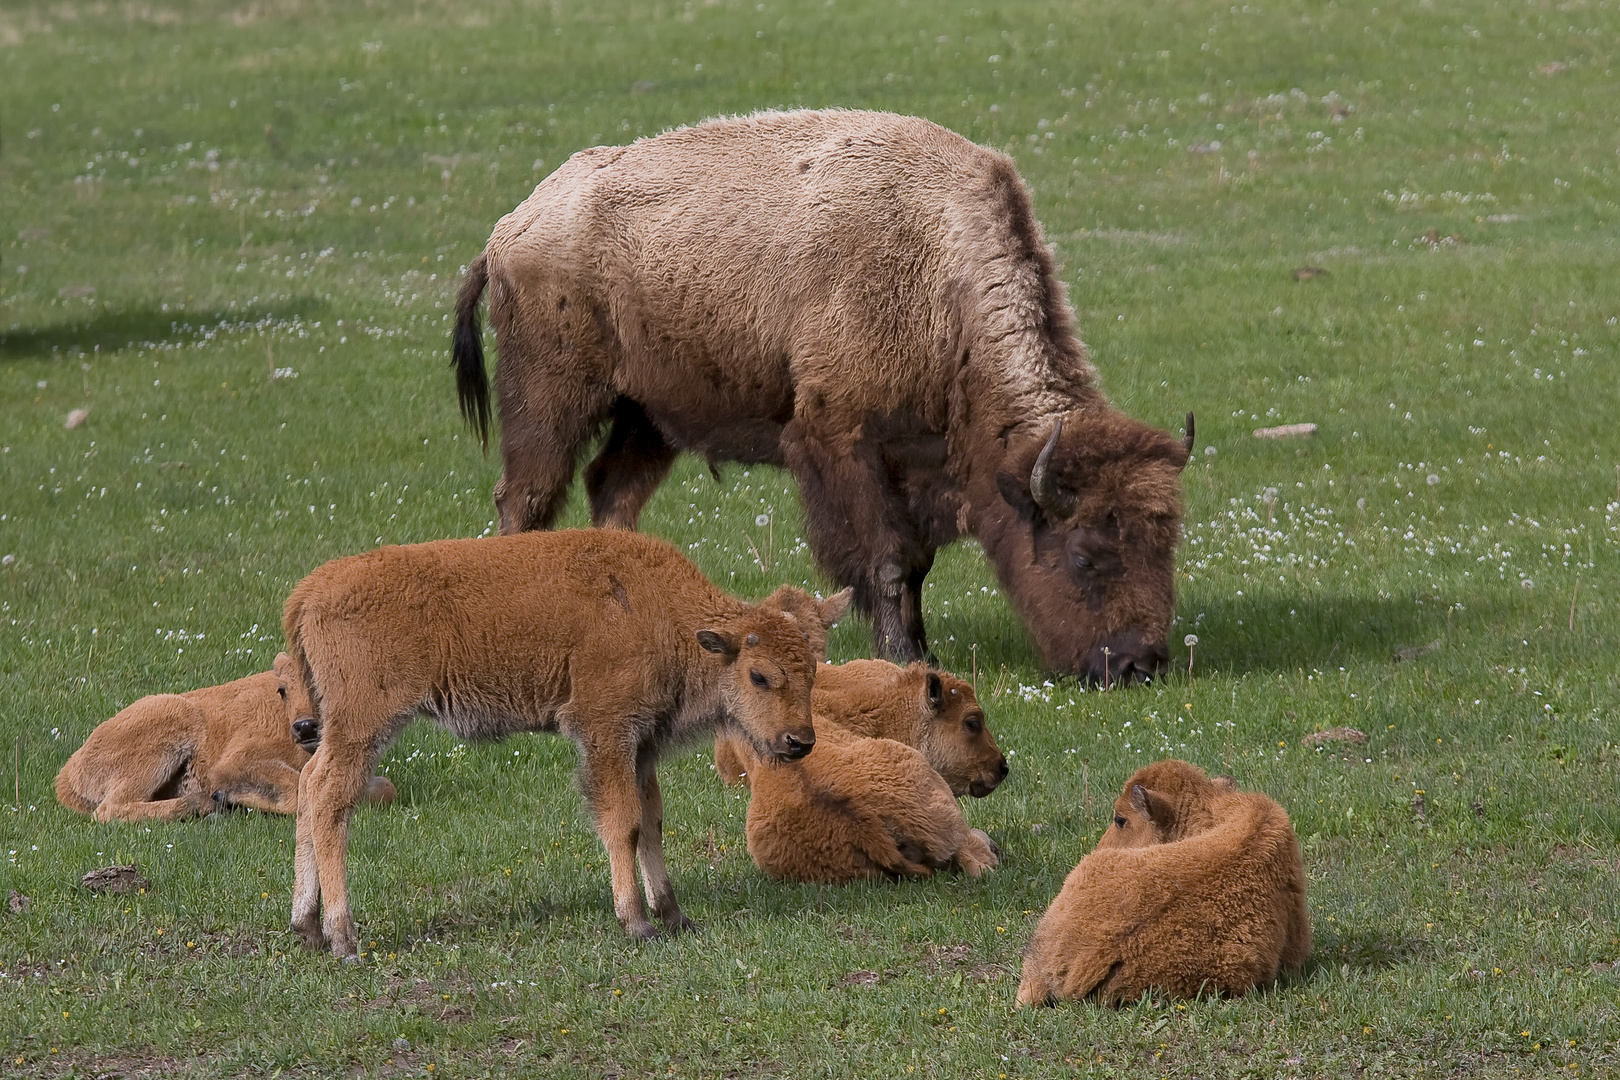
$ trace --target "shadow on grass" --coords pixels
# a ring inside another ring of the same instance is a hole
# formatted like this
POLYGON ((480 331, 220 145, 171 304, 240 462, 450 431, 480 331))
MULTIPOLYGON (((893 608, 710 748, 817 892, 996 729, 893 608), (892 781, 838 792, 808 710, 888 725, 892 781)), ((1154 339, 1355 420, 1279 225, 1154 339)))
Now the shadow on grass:
POLYGON ((79 348, 88 353, 100 347, 105 353, 150 342, 160 342, 195 338, 195 331, 177 331, 176 326, 213 327, 221 323, 252 324, 267 320, 272 323, 295 319, 306 320, 320 315, 328 307, 325 301, 311 296, 271 305, 207 311, 162 310, 148 306, 119 309, 111 306, 95 312, 84 320, 0 332, 0 360, 44 359, 79 348))
POLYGON ((1359 970, 1388 968, 1412 960, 1422 960, 1434 956, 1434 948, 1427 939, 1404 937, 1393 931, 1374 929, 1346 929, 1335 927, 1324 930, 1323 924, 1316 922, 1313 927, 1315 934, 1313 953, 1295 978, 1308 982, 1317 972, 1348 968, 1359 970))
MULTIPOLYGON (((1406 650, 1405 660, 1420 660, 1431 651, 1425 648, 1449 634, 1444 604, 1419 605, 1411 595, 1383 598, 1343 594, 1322 599, 1286 595, 1206 598, 1180 607, 1183 620, 1170 634, 1171 674, 1186 672, 1186 650, 1182 643, 1191 613, 1201 613, 1193 677, 1215 673, 1232 676, 1261 671, 1292 671, 1302 667, 1342 665, 1351 660, 1395 663, 1397 653, 1406 650)), ((979 671, 996 673, 1002 664, 1014 670, 1039 663, 1033 646, 1009 609, 1005 617, 983 612, 929 624, 932 631, 948 630, 957 640, 943 644, 930 638, 941 663, 955 672, 976 642, 979 671)), ((1490 623, 1511 613, 1470 605, 1470 624, 1490 623)))

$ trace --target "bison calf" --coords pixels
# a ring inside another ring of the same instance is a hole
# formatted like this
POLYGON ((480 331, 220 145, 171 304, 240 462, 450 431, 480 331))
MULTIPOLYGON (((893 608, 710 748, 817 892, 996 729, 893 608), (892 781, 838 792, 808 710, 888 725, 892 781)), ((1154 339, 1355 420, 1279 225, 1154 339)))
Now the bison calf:
POLYGON ((772 877, 836 885, 865 878, 932 875, 938 869, 959 868, 974 878, 998 865, 999 853, 985 832, 969 828, 949 786, 917 750, 891 739, 862 737, 829 725, 819 730, 816 754, 797 762, 750 761, 751 797, 746 826, 747 848, 757 866, 772 877))
MULTIPOLYGON (((177 820, 239 805, 286 815, 295 812, 299 773, 311 755, 294 742, 293 725, 302 719, 280 682, 291 664, 285 653, 276 657, 275 670, 180 694, 158 694, 142 698, 99 725, 60 770, 56 780, 57 797, 64 806, 93 816, 98 821, 177 820)), ((393 785, 384 777, 372 776, 364 788, 367 802, 386 804, 397 796, 393 785)))
MULTIPOLYGON (((989 729, 971 684, 950 674, 915 664, 903 667, 881 660, 857 660, 838 665, 819 666, 811 700, 817 733, 832 725, 854 734, 894 740, 921 751, 929 764, 944 778, 955 795, 988 796, 1008 774, 1008 765, 989 729)), ((745 780, 746 748, 724 735, 716 741, 715 766, 727 784, 745 780)))
POLYGON ((1263 794, 1240 792, 1229 778, 1210 778, 1187 762, 1171 760, 1153 764, 1133 774, 1116 803, 1112 827, 1073 871, 1041 920, 1026 951, 1017 1001, 1023 1006, 1089 998, 1111 1004, 1135 1000, 1152 987, 1185 998, 1204 992, 1237 995, 1275 980, 1281 970, 1300 967, 1311 949, 1301 851, 1284 809, 1263 794))
POLYGON ((580 749, 583 793, 607 852, 616 916, 629 934, 644 938, 657 934, 635 882, 637 862, 651 911, 670 930, 691 926, 676 902, 663 857, 661 792, 653 768, 665 749, 727 729, 765 758, 795 759, 809 753, 816 740, 810 717, 811 688, 829 628, 849 606, 849 590, 821 602, 786 586, 756 605, 722 595, 674 546, 623 530, 580 530, 395 546, 329 562, 303 580, 287 600, 283 624, 295 666, 320 714, 320 746, 300 785, 292 927, 307 945, 353 957, 358 943, 346 887, 347 823, 368 771, 410 718, 423 712, 463 739, 495 738, 522 731, 558 732, 580 749))

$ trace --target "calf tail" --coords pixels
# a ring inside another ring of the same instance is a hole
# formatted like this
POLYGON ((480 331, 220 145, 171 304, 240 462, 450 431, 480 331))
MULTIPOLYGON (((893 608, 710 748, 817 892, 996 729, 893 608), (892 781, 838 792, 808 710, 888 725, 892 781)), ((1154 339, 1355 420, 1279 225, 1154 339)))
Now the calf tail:
POLYGON ((321 720, 321 696, 308 660, 303 641, 303 597, 300 590, 295 589, 286 602, 284 609, 283 625, 287 654, 292 664, 293 676, 307 691, 309 703, 317 720, 321 720))
POLYGON ((460 407, 463 417, 479 435, 481 448, 487 453, 489 421, 489 389, 484 360, 479 313, 479 303, 488 281, 487 255, 482 253, 469 264, 457 302, 451 364, 455 370, 460 407))

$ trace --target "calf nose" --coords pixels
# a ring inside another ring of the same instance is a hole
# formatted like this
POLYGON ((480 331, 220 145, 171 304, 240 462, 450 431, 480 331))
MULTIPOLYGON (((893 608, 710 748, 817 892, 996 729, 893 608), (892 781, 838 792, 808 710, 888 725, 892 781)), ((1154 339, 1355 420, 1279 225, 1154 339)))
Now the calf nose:
POLYGON ((312 718, 301 718, 293 722, 291 730, 294 741, 302 748, 312 752, 318 747, 320 739, 320 733, 318 721, 312 718))
POLYGON ((782 759, 791 761, 801 759, 810 753, 816 741, 813 732, 804 737, 787 731, 779 737, 779 744, 781 748, 779 755, 782 759))
POLYGON ((1009 773, 1009 765, 1004 755, 999 762, 999 776, 1004 779, 1009 773))

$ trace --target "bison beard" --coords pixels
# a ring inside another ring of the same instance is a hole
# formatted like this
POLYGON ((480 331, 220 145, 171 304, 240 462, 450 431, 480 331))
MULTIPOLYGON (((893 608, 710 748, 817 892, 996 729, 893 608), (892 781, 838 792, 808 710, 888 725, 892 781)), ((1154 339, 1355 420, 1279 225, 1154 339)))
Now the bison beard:
POLYGON ((503 473, 495 488, 502 533, 552 527, 586 447, 606 428, 607 438, 583 471, 594 524, 629 529, 681 450, 715 461, 785 465, 800 486, 812 552, 833 581, 853 587, 857 608, 872 619, 877 654, 905 662, 928 655, 921 590, 938 548, 966 534, 978 536, 1048 668, 1109 684, 1152 675, 1165 664, 1181 506, 1179 473, 1191 453, 1191 415, 1185 443, 1114 410, 1098 386, 1022 182, 1008 158, 918 118, 840 110, 773 113, 710 121, 624 146, 579 152, 498 223, 483 253, 471 263, 458 301, 452 353, 463 415, 486 438, 490 405, 477 310, 486 286, 501 359, 496 373, 503 473))

